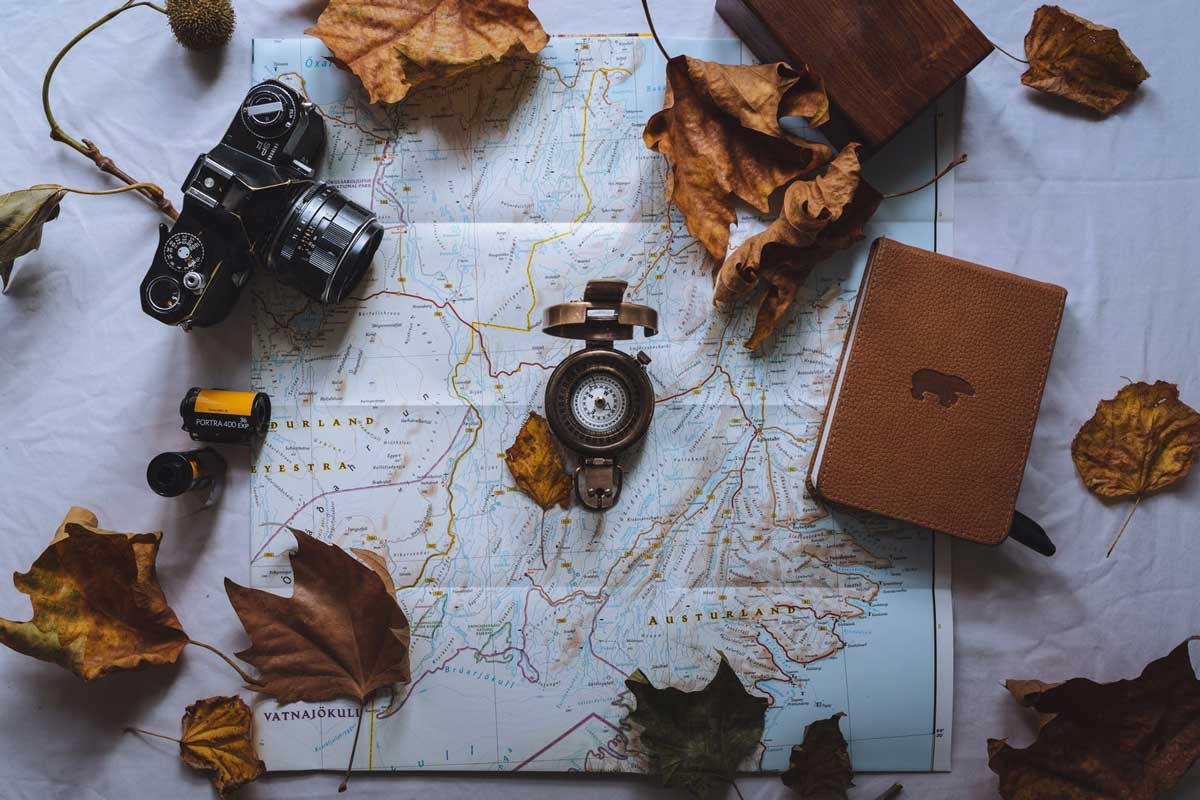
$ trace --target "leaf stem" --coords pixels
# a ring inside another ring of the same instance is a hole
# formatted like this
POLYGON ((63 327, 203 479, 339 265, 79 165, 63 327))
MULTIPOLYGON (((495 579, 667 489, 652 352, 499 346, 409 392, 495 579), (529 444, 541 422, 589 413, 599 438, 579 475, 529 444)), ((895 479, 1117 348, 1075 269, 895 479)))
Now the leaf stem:
POLYGON ((346 791, 353 767, 353 762, 362 725, 362 721, 365 711, 366 699, 364 698, 360 703, 360 712, 347 768, 345 775, 338 789, 339 793, 346 791))
POLYGON ((130 726, 125 728, 123 732, 128 733, 136 733, 159 738, 168 740, 177 743, 181 743, 179 739, 139 728, 130 726))
POLYGON ((154 203, 159 210, 172 219, 178 219, 178 212, 166 197, 161 188, 154 184, 139 183, 117 166, 110 157, 104 155, 94 143, 86 139, 79 141, 68 134, 60 127, 51 110, 49 95, 52 78, 59 64, 69 51, 90 33, 125 11, 142 6, 148 7, 166 15, 165 9, 152 2, 129 0, 125 3, 94 22, 74 37, 58 52, 45 73, 42 86, 42 105, 50 130, 50 139, 66 144, 94 162, 101 171, 114 176, 128 185, 133 186, 154 203))
POLYGON ((86 190, 63 186, 57 187, 70 193, 91 196, 98 196, 111 195, 123 193, 130 191, 140 191, 144 189, 150 189, 161 193, 162 189, 155 184, 147 182, 138 182, 124 186, 106 190, 86 190))
POLYGON ((1028 65, 1030 61, 1017 57, 993 41, 989 40, 993 47, 1000 52, 1014 61, 1028 65))
POLYGON ((189 638, 187 644, 193 645, 210 651, 214 653, 224 660, 247 684, 253 687, 262 685, 260 681, 250 676, 245 672, 223 652, 211 645, 201 642, 193 640, 189 638))
POLYGON ((968 160, 967 153, 962 153, 950 162, 940 171, 927 181, 915 187, 894 193, 882 194, 883 199, 893 199, 920 191, 935 183, 946 175, 955 168, 968 160))
POLYGON ((1129 513, 1107 552, 1106 558, 1110 557, 1117 544, 1127 527, 1143 496, 1138 495, 1129 513))
POLYGON ((658 48, 665 58, 670 61, 671 57, 662 42, 657 33, 654 25, 649 7, 648 0, 642 0, 642 4, 645 16, 650 29, 651 34, 658 48))
POLYGON ((876 799, 878 800, 894 800, 901 792, 903 788, 901 784, 895 783, 876 799))

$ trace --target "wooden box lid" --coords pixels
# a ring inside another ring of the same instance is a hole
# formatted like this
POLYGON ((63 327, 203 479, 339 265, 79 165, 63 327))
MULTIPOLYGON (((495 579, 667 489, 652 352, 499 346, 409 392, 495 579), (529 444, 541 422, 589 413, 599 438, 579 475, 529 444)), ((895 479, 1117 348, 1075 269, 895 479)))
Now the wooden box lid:
POLYGON ((849 136, 865 144, 869 150, 877 150, 992 51, 991 43, 952 0, 716 0, 716 10, 761 60, 805 63, 824 81, 838 119, 850 126, 849 136))

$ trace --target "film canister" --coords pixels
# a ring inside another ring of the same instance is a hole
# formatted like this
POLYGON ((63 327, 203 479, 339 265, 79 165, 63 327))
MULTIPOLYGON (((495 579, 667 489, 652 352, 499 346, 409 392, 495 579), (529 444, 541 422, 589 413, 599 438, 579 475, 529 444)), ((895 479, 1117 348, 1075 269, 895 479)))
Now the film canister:
POLYGON ((182 428, 190 434, 192 439, 198 441, 226 443, 249 443, 254 436, 265 434, 269 425, 271 413, 270 399, 266 393, 194 388, 188 391, 180 406, 180 413, 183 420, 182 428))
POLYGON ((188 452, 167 452, 161 453, 152 459, 147 468, 147 481, 151 489, 163 497, 175 497, 190 491, 209 489, 222 478, 226 469, 226 462, 213 448, 204 448, 188 452))

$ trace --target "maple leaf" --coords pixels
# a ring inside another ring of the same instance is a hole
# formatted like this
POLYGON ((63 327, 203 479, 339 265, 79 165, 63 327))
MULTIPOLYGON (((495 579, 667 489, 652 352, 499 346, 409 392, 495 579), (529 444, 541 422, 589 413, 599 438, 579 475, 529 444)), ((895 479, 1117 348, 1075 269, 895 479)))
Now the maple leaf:
POLYGON ((848 788, 853 787, 851 766, 847 743, 840 730, 839 720, 846 714, 838 713, 827 719, 814 721, 806 727, 802 744, 793 746, 790 756, 788 769, 781 774, 781 781, 804 800, 846 800, 848 788))
POLYGON ((399 103, 416 87, 515 55, 536 53, 546 46, 548 38, 536 16, 530 11, 527 0, 331 0, 314 26, 305 32, 321 39, 338 62, 345 65, 361 80, 372 102, 399 103))
POLYGON ((41 242, 42 229, 45 223, 57 218, 62 200, 68 191, 64 188, 56 185, 37 185, 29 188, 0 195, 0 281, 7 292, 10 276, 16 259, 38 248, 41 242))
POLYGON ((34 617, 26 623, 0 619, 0 643, 24 654, 65 667, 88 682, 116 671, 174 663, 189 640, 158 583, 155 564, 162 533, 126 534, 96 529, 96 516, 85 509, 72 508, 56 536, 27 572, 14 574, 15 588, 30 597, 34 617))
POLYGON ((1042 6, 1035 12, 1030 29, 1025 38, 1025 52, 1030 68, 1020 77, 1023 84, 1070 100, 1106 114, 1125 101, 1140 84, 1151 75, 1123 41, 1116 29, 1096 24, 1056 6, 1042 6))
POLYGON ((1177 385, 1157 380, 1153 385, 1142 382, 1132 383, 1123 387, 1114 398, 1099 402, 1094 416, 1082 425, 1071 444, 1072 459, 1088 490, 1108 499, 1135 499, 1134 506, 1109 550, 1110 555, 1142 497, 1175 483, 1190 471, 1200 444, 1200 414, 1180 400, 1177 385))
POLYGON ((236 656, 258 668, 260 684, 254 689, 274 696, 281 702, 330 700, 336 697, 351 697, 362 703, 377 689, 409 681, 409 624, 403 612, 376 573, 339 548, 292 529, 299 547, 290 557, 294 581, 293 595, 289 598, 238 585, 226 578, 226 592, 253 645, 236 656))
POLYGON ((715 676, 704 689, 693 691, 655 687, 639 668, 624 682, 636 699, 636 706, 628 718, 640 728, 639 738, 653 770, 660 774, 664 786, 680 786, 700 797, 719 785, 733 782, 739 765, 759 747, 763 733, 767 700, 748 693, 723 654, 719 652, 720 660, 715 676))
POLYGON ((988 741, 989 767, 999 775, 999 791, 1004 800, 1039 800, 1046 797, 1067 800, 1153 800, 1171 789, 1200 757, 1200 685, 1189 657, 1189 638, 1164 657, 1150 663, 1137 679, 1101 684, 1079 677, 1040 691, 1027 691, 1019 701, 1040 713, 1043 721, 1034 744, 1024 749, 1013 748, 1002 739, 988 741))
POLYGON ((781 116, 805 116, 814 126, 827 122, 829 104, 822 83, 806 70, 798 71, 782 62, 762 65, 725 65, 680 55, 667 62, 665 107, 648 120, 643 135, 647 147, 666 156, 672 168, 667 180, 667 197, 680 209, 689 230, 715 259, 724 259, 729 243, 729 227, 736 219, 733 204, 735 196, 766 214, 771 194, 786 183, 827 163, 832 155, 830 147, 786 133, 778 123, 781 116))
POLYGON ((863 239, 865 226, 883 199, 882 195, 862 179, 858 144, 848 144, 821 175, 793 182, 785 192, 781 214, 767 229, 747 239, 723 263, 718 273, 714 290, 714 303, 733 303, 765 283, 766 290, 761 301, 754 330, 745 345, 749 349, 756 347, 772 333, 815 264, 863 239))
POLYGON ((505 461, 519 488, 544 509, 548 509, 557 503, 567 509, 573 483, 570 474, 566 472, 558 446, 546 419, 535 412, 530 412, 512 446, 505 451, 505 461))
POLYGON ((181 759, 193 768, 209 773, 211 781, 222 797, 226 797, 244 784, 254 781, 265 772, 265 764, 259 759, 252 734, 253 716, 250 707, 237 696, 219 696, 199 700, 188 706, 182 720, 182 733, 180 741, 181 759))
POLYGON ((282 703, 298 701, 312 702, 350 696, 359 702, 358 721, 345 777, 338 791, 344 791, 350 776, 367 698, 378 689, 410 681, 410 625, 393 594, 377 571, 335 546, 321 542, 305 532, 289 528, 297 540, 297 550, 290 556, 294 589, 290 599, 239 585, 225 578, 226 593, 253 644, 236 655, 256 667, 260 674, 254 689, 276 697, 282 703))

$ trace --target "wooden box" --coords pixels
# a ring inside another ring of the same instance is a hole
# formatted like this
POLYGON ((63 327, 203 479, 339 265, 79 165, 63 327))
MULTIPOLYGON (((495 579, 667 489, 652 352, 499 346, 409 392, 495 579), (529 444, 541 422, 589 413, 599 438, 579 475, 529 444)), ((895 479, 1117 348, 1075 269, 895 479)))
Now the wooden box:
POLYGON ((832 138, 840 145, 851 138, 864 144, 868 150, 877 150, 992 51, 991 43, 952 0, 716 0, 717 11, 760 59, 807 64, 825 83, 833 108, 832 138))

